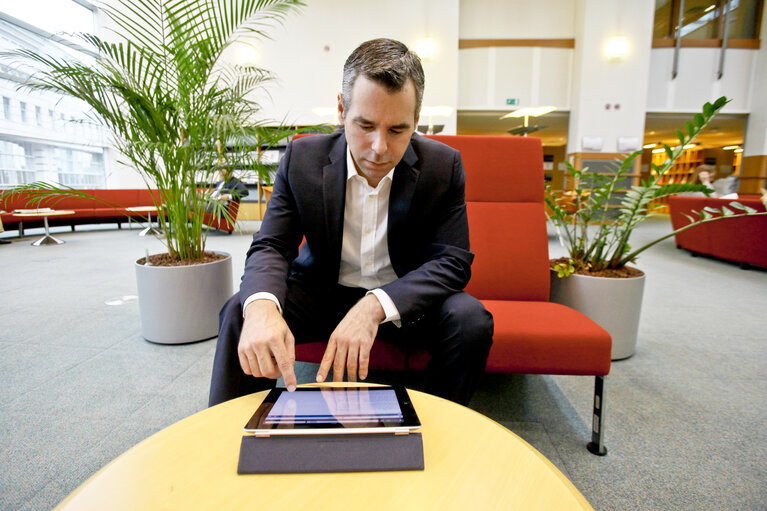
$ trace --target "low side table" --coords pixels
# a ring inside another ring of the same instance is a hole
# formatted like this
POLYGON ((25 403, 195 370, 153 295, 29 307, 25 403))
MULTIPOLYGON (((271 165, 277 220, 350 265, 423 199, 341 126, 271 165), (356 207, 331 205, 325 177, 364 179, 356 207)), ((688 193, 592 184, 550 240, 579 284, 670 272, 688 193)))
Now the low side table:
MULTIPOLYGON (((0 239, 0 244, 10 244, 11 242, 10 240, 2 239, 0 239)), ((0 232, 3 232, 4 229, 2 227, 2 222, 0 219, 0 232)), ((7 213, 4 210, 0 210, 0 215, 7 213)))
POLYGON ((474 411, 440 398, 409 389, 413 404, 421 420, 425 467, 424 471, 264 474, 237 475, 237 470, 243 427, 266 395, 266 391, 228 401, 190 416, 160 431, 126 452, 91 477, 58 505, 57 511, 107 509, 111 511, 213 509, 277 511, 310 509, 314 511, 376 510, 458 510, 593 511, 592 507, 569 480, 545 457, 509 430, 474 411))
POLYGON ((151 213, 153 212, 157 212, 157 208, 154 206, 138 206, 136 207, 129 207, 124 209, 130 212, 143 212, 147 213, 147 227, 138 234, 140 236, 145 236, 150 233, 160 237, 161 233, 152 226, 151 213))
POLYGON ((56 245, 66 243, 50 235, 48 219, 49 216, 56 216, 71 215, 75 214, 75 211, 69 210, 50 210, 41 210, 25 212, 12 212, 13 216, 22 218, 29 217, 43 217, 45 230, 45 235, 38 240, 32 243, 33 246, 48 245, 54 244, 56 245))

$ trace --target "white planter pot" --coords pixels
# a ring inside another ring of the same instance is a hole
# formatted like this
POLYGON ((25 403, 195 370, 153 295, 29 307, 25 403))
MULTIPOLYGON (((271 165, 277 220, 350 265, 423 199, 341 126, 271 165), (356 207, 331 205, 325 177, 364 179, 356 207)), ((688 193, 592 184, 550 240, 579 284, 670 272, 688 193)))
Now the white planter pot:
POLYGON ((136 272, 142 337, 151 342, 165 344, 179 344, 204 340, 217 336, 219 311, 233 293, 232 276, 232 260, 229 254, 217 252, 227 257, 211 263, 185 266, 148 266, 136 263, 136 272))
POLYGON ((564 278, 559 278, 556 271, 551 270, 551 301, 568 306, 584 314, 610 333, 612 340, 612 360, 624 359, 633 355, 635 351, 645 278, 644 275, 633 278, 608 278, 579 275, 574 274, 564 278))

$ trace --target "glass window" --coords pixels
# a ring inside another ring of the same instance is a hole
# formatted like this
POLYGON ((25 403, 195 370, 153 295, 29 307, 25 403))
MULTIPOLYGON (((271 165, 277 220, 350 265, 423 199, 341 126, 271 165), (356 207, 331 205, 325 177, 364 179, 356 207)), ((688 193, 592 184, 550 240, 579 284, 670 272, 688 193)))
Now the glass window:
MULTIPOLYGON (((760 15, 760 6, 761 0, 683 0, 684 7, 680 32, 683 39, 690 40, 709 40, 722 38, 725 13, 727 18, 727 39, 756 39, 759 33, 760 15)), ((655 0, 654 39, 675 39, 679 21, 679 12, 682 2, 678 0, 655 0)))
POLYGON ((656 0, 654 24, 654 38, 658 39, 674 37, 674 28, 676 24, 676 18, 672 24, 672 0, 656 0))
POLYGON ((75 41, 80 41, 68 35, 74 32, 85 32, 92 33, 94 29, 94 18, 93 11, 72 0, 25 0, 21 2, 3 2, 2 11, 14 17, 46 31, 66 37, 75 41))
POLYGON ((688 39, 714 39, 719 37, 718 33, 720 8, 718 0, 685 0, 681 32, 682 37, 688 39))
POLYGON ((28 122, 27 105, 24 101, 20 102, 20 107, 21 121, 24 123, 28 122))
POLYGON ((757 18, 759 11, 758 0, 729 0, 729 11, 727 15, 727 38, 738 38, 753 39, 757 38, 758 31, 757 29, 759 22, 757 18))

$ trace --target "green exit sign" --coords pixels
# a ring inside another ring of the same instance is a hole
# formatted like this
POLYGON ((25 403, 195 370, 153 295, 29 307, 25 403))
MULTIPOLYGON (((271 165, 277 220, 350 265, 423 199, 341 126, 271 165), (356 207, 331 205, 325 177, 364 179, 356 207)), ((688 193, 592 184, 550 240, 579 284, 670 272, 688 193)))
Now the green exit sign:
POLYGON ((508 105, 517 106, 520 104, 519 99, 520 98, 507 98, 506 100, 506 104, 508 105))

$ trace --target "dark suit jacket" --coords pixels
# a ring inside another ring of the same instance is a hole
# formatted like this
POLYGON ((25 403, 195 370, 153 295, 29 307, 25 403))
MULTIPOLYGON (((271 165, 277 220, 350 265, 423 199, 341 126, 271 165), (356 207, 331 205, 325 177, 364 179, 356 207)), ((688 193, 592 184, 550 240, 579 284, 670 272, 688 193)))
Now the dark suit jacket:
MULTIPOLYGON (((394 172, 388 212, 388 249, 393 268, 399 279, 381 287, 391 298, 399 311, 403 324, 413 323, 429 307, 462 290, 470 279, 470 266, 474 256, 470 251, 464 191, 465 177, 459 152, 445 145, 414 134, 409 146, 394 172)), ((346 138, 341 130, 333 134, 301 138, 291 143, 280 163, 269 205, 259 233, 255 236, 249 251, 240 291, 242 301, 255 292, 264 291, 272 292, 284 306, 288 274, 322 285, 333 286, 338 280, 342 243, 346 182, 346 138), (298 251, 299 244, 305 236, 305 242, 298 251)))
MULTIPOLYGON (((247 188, 239 179, 232 177, 225 181, 221 189, 220 194, 227 194, 231 195, 234 200, 239 200, 244 197, 249 195, 249 191, 247 188)), ((214 188, 218 187, 218 185, 223 181, 219 181, 215 184, 214 188)))

